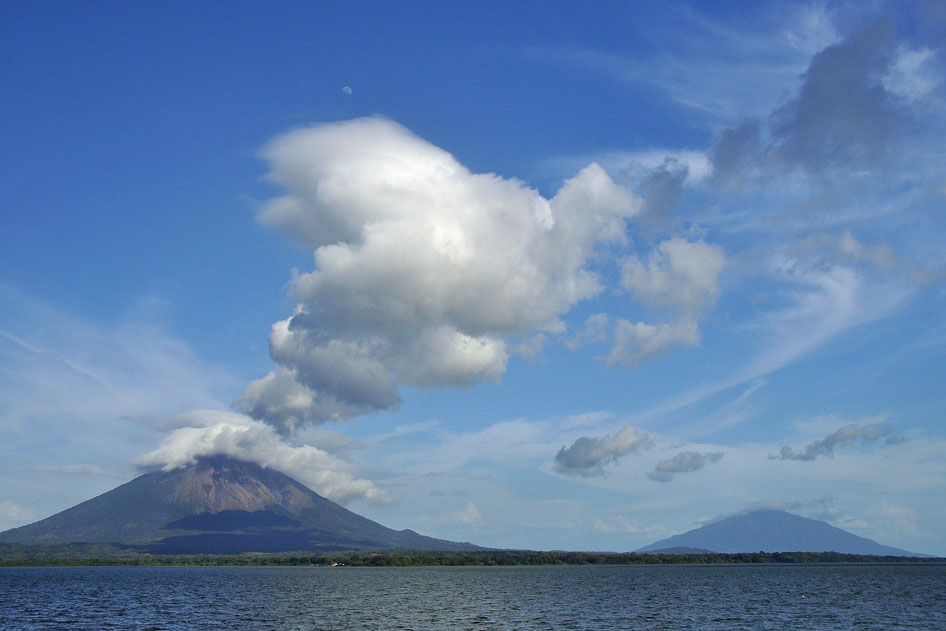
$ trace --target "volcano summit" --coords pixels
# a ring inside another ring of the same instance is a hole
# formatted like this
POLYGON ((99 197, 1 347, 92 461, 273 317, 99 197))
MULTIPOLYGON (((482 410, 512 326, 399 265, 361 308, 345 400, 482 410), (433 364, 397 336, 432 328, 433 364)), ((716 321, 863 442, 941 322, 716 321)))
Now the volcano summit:
POLYGON ((378 549, 425 550, 471 550, 479 548, 469 543, 457 543, 424 536, 410 530, 396 531, 354 513, 327 499, 282 473, 250 463, 219 455, 200 459, 193 465, 166 472, 148 473, 110 491, 40 521, 0 533, 0 542, 24 544, 103 543, 158 554, 234 554, 252 552, 328 551, 378 549))

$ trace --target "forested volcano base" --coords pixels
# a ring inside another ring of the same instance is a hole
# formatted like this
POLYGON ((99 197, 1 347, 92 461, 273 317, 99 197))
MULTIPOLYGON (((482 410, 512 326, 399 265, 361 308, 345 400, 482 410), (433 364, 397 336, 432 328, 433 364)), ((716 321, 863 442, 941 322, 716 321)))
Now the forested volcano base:
POLYGON ((13 544, 0 544, 0 566, 329 566, 347 567, 466 566, 581 565, 736 564, 901 563, 946 564, 946 559, 929 557, 887 556, 844 554, 831 552, 727 553, 629 553, 502 550, 465 552, 431 551, 341 552, 315 555, 303 553, 284 555, 254 554, 232 555, 154 555, 131 552, 114 546, 78 544, 50 546, 29 546, 13 544))

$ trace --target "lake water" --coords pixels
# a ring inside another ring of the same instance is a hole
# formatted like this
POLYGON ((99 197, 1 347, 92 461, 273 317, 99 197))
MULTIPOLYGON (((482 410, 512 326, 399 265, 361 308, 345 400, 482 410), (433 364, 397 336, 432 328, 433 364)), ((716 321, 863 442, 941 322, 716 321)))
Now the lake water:
POLYGON ((243 630, 370 630, 656 629, 693 630, 774 629, 878 629, 946 629, 946 566, 851 566, 739 565, 733 566, 602 566, 415 568, 232 567, 220 568, 0 568, 0 629, 7 631, 32 629, 243 630))

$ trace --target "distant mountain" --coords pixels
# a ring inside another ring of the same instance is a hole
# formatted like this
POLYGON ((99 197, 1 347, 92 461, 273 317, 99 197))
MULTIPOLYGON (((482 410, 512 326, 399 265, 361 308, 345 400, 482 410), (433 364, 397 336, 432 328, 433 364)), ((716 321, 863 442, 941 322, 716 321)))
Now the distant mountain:
POLYGON ((637 552, 654 552, 680 548, 700 549, 724 553, 757 552, 835 552, 853 554, 906 556, 921 556, 900 549, 880 544, 872 540, 852 534, 823 522, 795 515, 779 510, 760 510, 730 517, 687 532, 664 539, 639 549, 637 552))
POLYGON ((410 530, 395 531, 341 507, 280 472, 222 456, 201 459, 193 466, 172 471, 145 474, 108 492, 40 521, 0 533, 0 542, 27 544, 106 543, 158 554, 235 554, 247 552, 271 552, 385 549, 414 550, 475 550, 478 546, 426 537, 410 530))

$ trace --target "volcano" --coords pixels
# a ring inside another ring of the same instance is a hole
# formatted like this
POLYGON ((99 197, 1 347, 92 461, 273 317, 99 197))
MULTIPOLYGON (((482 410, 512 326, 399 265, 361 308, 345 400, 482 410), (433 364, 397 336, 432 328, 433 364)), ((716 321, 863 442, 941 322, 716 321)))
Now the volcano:
POLYGON ((101 543, 157 554, 236 554, 252 552, 273 553, 305 551, 375 550, 443 550, 452 551, 481 549, 472 544, 447 541, 421 535, 411 530, 394 530, 356 514, 321 496, 283 473, 251 463, 219 455, 200 459, 194 465, 166 472, 148 473, 101 495, 37 522, 0 533, 0 542, 33 545, 84 543, 101 543))
POLYGON ((824 522, 799 516, 780 510, 763 509, 726 518, 699 528, 661 540, 637 550, 637 552, 702 551, 725 553, 780 552, 829 552, 887 556, 923 556, 897 548, 880 544, 870 539, 858 536, 824 522))

